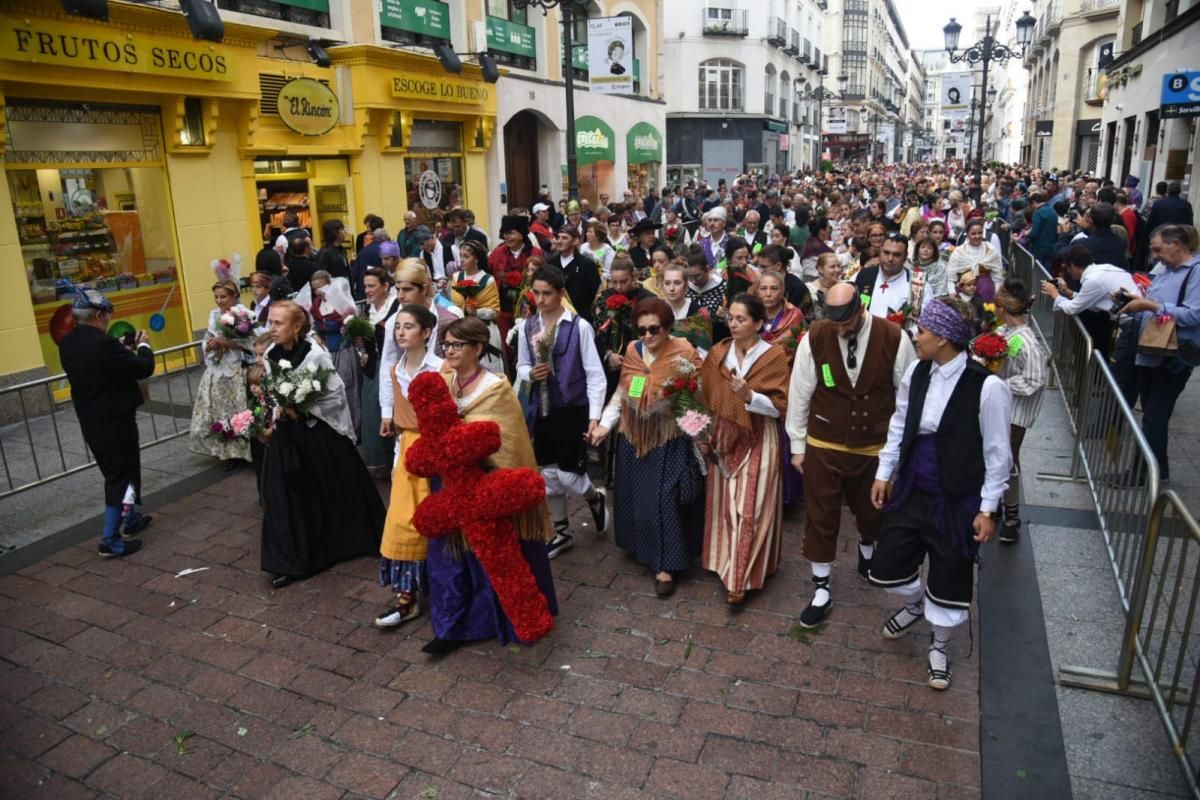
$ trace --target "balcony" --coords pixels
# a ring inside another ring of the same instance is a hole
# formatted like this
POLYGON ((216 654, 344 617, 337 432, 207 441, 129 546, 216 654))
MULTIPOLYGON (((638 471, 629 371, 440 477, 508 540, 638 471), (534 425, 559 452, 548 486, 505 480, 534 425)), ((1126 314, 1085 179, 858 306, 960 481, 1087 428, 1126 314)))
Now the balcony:
POLYGON ((1086 14, 1102 12, 1114 12, 1119 11, 1121 5, 1120 0, 1082 0, 1080 7, 1080 13, 1086 14))
POLYGON ((1107 74, 1105 70, 1097 68, 1090 68, 1085 72, 1084 81, 1083 101, 1089 106, 1102 107, 1107 93, 1107 74))
POLYGON ((710 36, 745 37, 749 32, 747 10, 732 9, 709 6, 705 11, 703 35, 710 36))
POLYGON ((819 69, 822 62, 822 57, 821 52, 819 47, 814 46, 813 51, 814 52, 813 59, 813 66, 819 69))
POLYGON ((788 30, 784 19, 776 17, 770 20, 767 40, 769 44, 782 48, 787 45, 788 37, 788 30))
POLYGON ((803 46, 799 53, 798 59, 802 65, 811 62, 811 52, 812 48, 810 39, 803 39, 803 46))
POLYGON ((789 45, 785 48, 785 52, 794 56, 798 55, 800 51, 800 37, 799 32, 793 29, 790 34, 789 45))

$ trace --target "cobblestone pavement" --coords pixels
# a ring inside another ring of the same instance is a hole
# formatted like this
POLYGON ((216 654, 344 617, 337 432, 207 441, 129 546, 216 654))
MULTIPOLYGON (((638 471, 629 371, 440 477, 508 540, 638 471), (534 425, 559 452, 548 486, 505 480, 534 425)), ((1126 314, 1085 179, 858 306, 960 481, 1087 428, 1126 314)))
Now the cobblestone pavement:
POLYGON ((375 561, 363 558, 274 593, 258 567, 259 518, 252 477, 244 472, 159 509, 144 551, 124 560, 100 560, 91 540, 0 580, 0 796, 54 798, 396 798, 426 800, 489 797, 620 800, 624 798, 963 798, 979 796, 978 648, 969 659, 967 636, 953 642, 954 689, 937 694, 925 686, 926 630, 892 643, 878 635, 890 603, 856 577, 851 540, 834 572, 835 615, 820 633, 804 635, 792 627, 812 588, 798 548, 802 514, 789 517, 782 568, 742 610, 731 612, 713 575, 687 579, 670 600, 654 597, 651 577, 620 550, 576 519, 578 546, 554 562, 561 612, 552 635, 531 648, 478 643, 434 663, 418 651, 432 635, 427 621, 398 632, 379 632, 370 624, 388 597, 374 582, 375 561))

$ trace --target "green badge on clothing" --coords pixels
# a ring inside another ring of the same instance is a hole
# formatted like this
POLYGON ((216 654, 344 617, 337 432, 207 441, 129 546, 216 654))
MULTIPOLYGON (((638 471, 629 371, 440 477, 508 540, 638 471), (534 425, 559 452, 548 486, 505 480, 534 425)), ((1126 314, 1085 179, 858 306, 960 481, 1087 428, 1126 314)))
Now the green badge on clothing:
POLYGON ((824 384, 827 388, 832 388, 836 385, 834 379, 830 365, 827 363, 822 365, 822 376, 824 384))
POLYGON ((628 392, 628 396, 633 399, 639 399, 643 396, 645 388, 646 380, 644 376, 636 376, 632 378, 628 392))
POLYGON ((761 242, 754 244, 753 251, 754 255, 758 255, 764 247, 761 242))
POLYGON ((1019 335, 1013 335, 1008 342, 1008 356, 1014 357, 1020 353, 1024 343, 1022 337, 1019 335))
POLYGON ((860 300, 863 306, 870 308, 872 300, 872 296, 867 293, 862 293, 860 296, 860 300))

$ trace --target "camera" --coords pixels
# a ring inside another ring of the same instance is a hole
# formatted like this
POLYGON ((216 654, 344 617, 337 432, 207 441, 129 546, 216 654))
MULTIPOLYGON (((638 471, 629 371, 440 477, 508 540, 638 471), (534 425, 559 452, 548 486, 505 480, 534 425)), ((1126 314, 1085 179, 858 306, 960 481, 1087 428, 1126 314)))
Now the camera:
POLYGON ((125 347, 130 348, 134 346, 136 340, 136 336, 134 332, 126 332, 122 338, 122 342, 125 347))

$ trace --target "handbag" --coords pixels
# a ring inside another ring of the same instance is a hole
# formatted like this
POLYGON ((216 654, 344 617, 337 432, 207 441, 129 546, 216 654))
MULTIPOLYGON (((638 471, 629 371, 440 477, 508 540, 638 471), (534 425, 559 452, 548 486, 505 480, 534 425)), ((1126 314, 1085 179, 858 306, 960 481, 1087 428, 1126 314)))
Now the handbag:
MULTIPOLYGON (((1173 318, 1161 322, 1156 317, 1144 325, 1140 333, 1137 349, 1138 354, 1153 357, 1177 357, 1190 367, 1200 366, 1200 347, 1189 341, 1180 342, 1176 322, 1173 318)), ((1182 283, 1176 305, 1182 305, 1185 298, 1188 282, 1193 267, 1189 267, 1182 283)))

